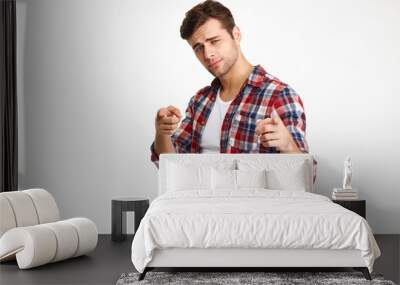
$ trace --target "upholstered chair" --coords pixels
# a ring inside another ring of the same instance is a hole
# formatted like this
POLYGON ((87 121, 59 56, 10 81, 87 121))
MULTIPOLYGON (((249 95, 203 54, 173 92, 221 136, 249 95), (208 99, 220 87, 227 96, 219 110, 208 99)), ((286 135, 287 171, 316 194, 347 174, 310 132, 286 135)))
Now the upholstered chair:
POLYGON ((6 192, 0 193, 0 262, 16 259, 20 269, 26 269, 82 255, 94 250, 97 244, 98 236, 97 226, 90 220, 86 218, 74 218, 61 221, 58 207, 52 195, 47 191, 43 189, 29 189, 29 190, 6 192))

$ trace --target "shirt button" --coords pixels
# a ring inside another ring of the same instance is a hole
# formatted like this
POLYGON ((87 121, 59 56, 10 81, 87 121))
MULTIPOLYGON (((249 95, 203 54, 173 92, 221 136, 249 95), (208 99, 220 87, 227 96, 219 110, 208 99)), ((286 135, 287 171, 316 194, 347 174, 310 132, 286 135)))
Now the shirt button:
POLYGON ((231 146, 233 146, 235 141, 234 138, 230 138, 230 140, 229 141, 231 146))

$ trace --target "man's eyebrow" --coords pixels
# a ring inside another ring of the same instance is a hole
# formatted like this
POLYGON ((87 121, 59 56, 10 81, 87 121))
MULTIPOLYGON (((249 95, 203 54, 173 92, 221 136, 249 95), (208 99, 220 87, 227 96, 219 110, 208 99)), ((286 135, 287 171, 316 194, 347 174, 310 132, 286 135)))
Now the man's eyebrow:
MULTIPOLYGON (((208 38, 204 41, 206 42, 211 41, 216 39, 220 36, 214 36, 210 38, 208 38)), ((201 43, 197 43, 191 48, 196 49, 197 46, 202 45, 201 43)))

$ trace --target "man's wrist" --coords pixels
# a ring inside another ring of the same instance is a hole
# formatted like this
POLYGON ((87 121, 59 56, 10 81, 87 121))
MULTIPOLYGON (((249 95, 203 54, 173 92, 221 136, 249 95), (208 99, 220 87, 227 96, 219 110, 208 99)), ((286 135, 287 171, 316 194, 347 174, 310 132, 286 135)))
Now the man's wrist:
POLYGON ((176 151, 172 142, 171 135, 161 134, 160 134, 156 132, 156 134, 154 144, 154 149, 155 151, 158 155, 162 153, 173 153, 176 151))
POLYGON ((283 153, 292 154, 299 154, 303 152, 298 148, 297 144, 294 141, 293 140, 288 146, 286 150, 283 150, 283 153))
POLYGON ((163 140, 171 137, 171 135, 165 134, 163 134, 156 132, 156 140, 159 139, 163 140))

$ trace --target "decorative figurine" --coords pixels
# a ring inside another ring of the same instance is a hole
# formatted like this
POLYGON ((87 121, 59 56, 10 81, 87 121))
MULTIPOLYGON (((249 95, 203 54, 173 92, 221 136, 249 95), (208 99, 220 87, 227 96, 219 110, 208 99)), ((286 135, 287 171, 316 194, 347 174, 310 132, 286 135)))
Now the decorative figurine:
POLYGON ((343 185, 343 189, 346 189, 351 190, 352 188, 351 184, 352 176, 352 166, 351 157, 349 156, 347 156, 344 162, 344 174, 343 185))

